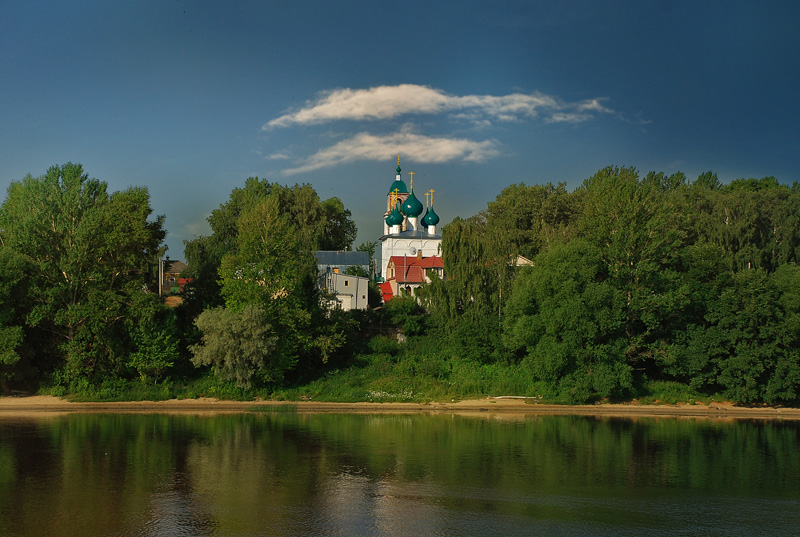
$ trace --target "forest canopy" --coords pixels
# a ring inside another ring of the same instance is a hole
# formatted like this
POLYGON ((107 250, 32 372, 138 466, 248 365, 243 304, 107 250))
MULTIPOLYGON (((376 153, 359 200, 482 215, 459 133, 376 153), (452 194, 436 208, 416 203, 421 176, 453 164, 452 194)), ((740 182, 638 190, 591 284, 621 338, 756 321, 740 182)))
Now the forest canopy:
POLYGON ((649 381, 659 380, 684 384, 701 393, 722 393, 726 398, 743 403, 797 401, 800 394, 800 266, 800 187, 781 185, 773 178, 737 180, 723 186, 710 171, 691 183, 681 174, 649 173, 642 177, 634 168, 603 168, 571 193, 562 185, 510 185, 481 214, 466 220, 456 219, 442 231, 446 279, 424 289, 425 304, 455 353, 520 364, 539 393, 574 403, 606 398, 635 398, 649 381), (514 266, 519 254, 533 261, 532 266, 514 266))
MULTIPOLYGON (((442 229, 445 276, 421 287, 415 299, 395 299, 370 313, 330 311, 321 306, 314 250, 351 248, 357 232, 350 213, 337 197, 322 201, 309 184, 286 186, 251 177, 208 217, 212 233, 185 243, 188 284, 181 307, 168 309, 154 290, 159 258, 164 254, 164 216, 153 217, 147 190, 138 186, 109 194, 106 183, 89 177, 80 165, 70 163, 12 183, 0 210, 0 388, 41 385, 55 393, 122 393, 128 382, 163 386, 204 378, 210 395, 232 386, 240 393, 272 394, 312 386, 325 392, 325 378, 345 378, 346 396, 357 400, 399 385, 398 393, 454 397, 493 390, 569 403, 642 398, 656 385, 678 386, 682 393, 715 395, 743 404, 798 404, 800 395, 800 186, 781 184, 773 178, 739 179, 723 185, 711 171, 689 181, 683 174, 639 173, 635 168, 605 167, 570 192, 565 184, 509 185, 479 215, 455 219, 442 229), (411 339, 406 347, 392 339, 399 330, 411 339)), ((358 247, 374 251, 375 242, 358 247)))

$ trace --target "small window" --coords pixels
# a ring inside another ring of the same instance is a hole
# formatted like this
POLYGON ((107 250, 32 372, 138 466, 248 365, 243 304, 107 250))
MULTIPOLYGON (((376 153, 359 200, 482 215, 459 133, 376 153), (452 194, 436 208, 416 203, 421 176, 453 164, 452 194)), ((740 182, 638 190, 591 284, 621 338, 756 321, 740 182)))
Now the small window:
POLYGON ((345 287, 349 286, 349 281, 347 280, 344 281, 344 285, 345 287))

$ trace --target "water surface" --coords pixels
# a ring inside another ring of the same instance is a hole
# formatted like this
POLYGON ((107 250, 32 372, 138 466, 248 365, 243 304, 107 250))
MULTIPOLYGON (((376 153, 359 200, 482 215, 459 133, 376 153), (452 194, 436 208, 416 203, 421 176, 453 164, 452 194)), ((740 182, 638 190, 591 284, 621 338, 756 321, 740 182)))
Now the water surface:
POLYGON ((15 418, 0 415, 0 536, 201 536, 592 535, 793 535, 800 529, 800 426, 798 422, 655 418, 628 419, 578 416, 525 416, 511 419, 501 414, 480 418, 446 414, 426 415, 302 414, 277 412, 217 415, 85 414, 15 418))

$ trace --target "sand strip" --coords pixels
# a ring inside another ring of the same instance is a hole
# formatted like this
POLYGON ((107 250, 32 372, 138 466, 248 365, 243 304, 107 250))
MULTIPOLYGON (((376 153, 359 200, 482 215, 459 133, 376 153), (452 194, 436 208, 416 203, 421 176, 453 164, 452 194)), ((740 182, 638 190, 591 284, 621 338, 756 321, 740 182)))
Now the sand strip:
POLYGON ((740 407, 725 403, 664 405, 614 404, 579 405, 572 406, 539 404, 523 398, 509 398, 503 397, 468 400, 446 403, 340 403, 305 401, 293 402, 261 401, 244 402, 220 400, 208 398, 161 401, 94 403, 77 403, 50 396, 32 396, 10 397, 0 397, 0 418, 14 414, 91 412, 106 413, 224 413, 289 410, 304 413, 448 413, 484 415, 508 414, 527 415, 577 415, 635 417, 651 416, 692 417, 719 419, 755 419, 800 420, 800 408, 740 407))

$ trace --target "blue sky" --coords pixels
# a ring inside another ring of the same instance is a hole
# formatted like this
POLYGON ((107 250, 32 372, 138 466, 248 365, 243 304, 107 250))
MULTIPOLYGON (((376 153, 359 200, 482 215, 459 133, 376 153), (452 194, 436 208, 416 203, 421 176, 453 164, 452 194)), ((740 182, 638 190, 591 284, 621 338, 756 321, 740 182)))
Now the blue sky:
POLYGON ((170 256, 183 257, 183 240, 209 232, 205 218, 251 175, 286 184, 310 182, 322 198, 338 196, 352 212, 360 231, 356 244, 380 237, 386 196, 399 153, 404 174, 412 170, 417 193, 434 189, 436 210, 444 222, 478 213, 510 183, 566 182, 570 190, 608 164, 667 172, 683 171, 691 179, 710 169, 724 182, 741 177, 773 176, 785 184, 800 179, 800 1, 699 1, 513 1, 187 2, 182 0, 66 2, 0 0, 0 190, 29 173, 39 177, 53 164, 81 162, 89 175, 108 182, 113 191, 140 184, 149 188, 155 213, 165 214, 170 256))

